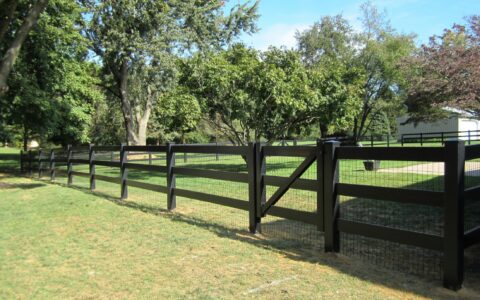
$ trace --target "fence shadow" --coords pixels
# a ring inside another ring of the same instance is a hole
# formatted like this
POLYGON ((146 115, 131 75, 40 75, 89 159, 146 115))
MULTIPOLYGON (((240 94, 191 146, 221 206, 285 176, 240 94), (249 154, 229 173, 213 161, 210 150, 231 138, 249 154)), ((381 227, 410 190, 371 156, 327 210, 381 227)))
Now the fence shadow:
MULTIPOLYGON (((290 259, 315 264, 326 265, 343 273, 351 275, 363 280, 395 289, 411 292, 420 296, 449 299, 453 297, 476 298, 480 293, 480 245, 473 247, 466 252, 466 278, 464 288, 456 293, 438 286, 439 279, 397 272, 356 259, 352 259, 342 254, 323 253, 323 234, 317 230, 314 225, 300 226, 294 221, 283 219, 279 219, 262 224, 264 234, 251 235, 247 229, 236 229, 214 222, 190 215, 172 212, 154 205, 150 205, 133 201, 123 201, 108 194, 96 191, 92 193, 87 187, 75 186, 68 186, 80 191, 94 194, 125 208, 137 210, 144 213, 168 218, 175 222, 179 222, 197 227, 215 233, 218 237, 231 239, 251 244, 258 247, 279 253, 290 259), (316 244, 310 241, 312 235, 316 235, 317 239, 316 244), (425 291, 425 285, 429 285, 433 288, 425 291), (301 227, 305 230, 302 234, 297 230, 301 227), (303 239, 299 236, 303 234, 310 237, 303 239)), ((364 203, 365 199, 351 199, 348 204, 353 208, 358 209, 360 200, 364 203)), ((377 246, 367 243, 366 247, 372 248, 377 246)), ((60 186, 67 187, 65 183, 54 183, 60 186)), ((356 247, 362 244, 357 242, 356 247)), ((380 254, 376 249, 376 255, 380 254)))

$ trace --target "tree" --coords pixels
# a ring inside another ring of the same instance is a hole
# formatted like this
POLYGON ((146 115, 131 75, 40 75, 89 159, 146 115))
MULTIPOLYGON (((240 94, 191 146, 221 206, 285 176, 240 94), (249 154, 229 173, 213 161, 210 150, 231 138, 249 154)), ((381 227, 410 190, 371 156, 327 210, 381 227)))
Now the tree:
POLYGON ((200 106, 196 98, 188 92, 188 90, 184 88, 177 88, 176 90, 162 96, 159 100, 154 112, 153 122, 149 123, 153 130, 150 130, 156 134, 156 139, 164 141, 173 140, 177 137, 180 141, 180 143, 186 143, 186 134, 196 129, 196 127, 201 118, 202 114, 200 106))
POLYGON ((480 117, 480 62, 480 16, 472 16, 467 19, 467 26, 455 25, 450 29, 446 29, 441 36, 433 36, 427 45, 423 45, 413 56, 404 61, 403 68, 408 77, 407 90, 407 104, 411 122, 427 121, 433 121, 444 116, 443 108, 447 106, 468 111, 480 117))
POLYGON ((187 62, 182 73, 186 76, 180 81, 184 86, 188 86, 194 95, 198 98, 202 108, 211 125, 231 142, 238 145, 244 145, 253 140, 259 140, 263 138, 270 142, 296 131, 313 122, 316 118, 311 107, 318 107, 317 101, 322 101, 310 87, 309 74, 302 64, 298 53, 294 51, 274 48, 262 53, 238 44, 225 51, 205 57, 197 56, 187 62))
POLYGON ((28 12, 23 18, 21 25, 19 27, 15 26, 15 22, 14 16, 18 5, 17 0, 5 0, 4 2, 0 2, 0 6, 2 21, 0 25, 0 42, 4 53, 0 63, 0 95, 4 93, 8 90, 7 80, 9 75, 16 60, 19 55, 22 45, 30 32, 37 22, 40 15, 44 10, 48 4, 48 0, 38 0, 32 5, 22 5, 26 8, 18 13, 21 17, 26 10, 28 12), (5 37, 8 30, 11 34, 11 38, 7 40, 5 37))
POLYGON ((391 27, 386 17, 385 13, 381 13, 369 2, 362 5, 364 31, 357 38, 357 44, 358 52, 355 56, 354 61, 354 65, 365 73, 365 78, 363 83, 362 106, 354 120, 353 127, 353 140, 355 143, 370 130, 370 127, 377 118, 376 114, 382 114, 386 110, 400 112, 404 99, 403 94, 401 89, 404 82, 403 74, 400 70, 399 66, 401 61, 412 53, 414 49, 413 35, 398 34, 391 27))
POLYGON ((347 21, 342 16, 338 15, 333 17, 327 16, 322 18, 320 22, 316 22, 312 27, 302 32, 297 32, 298 49, 302 56, 302 60, 309 70, 313 79, 313 88, 326 100, 317 110, 320 132, 324 138, 332 126, 337 131, 346 130, 352 123, 361 102, 361 81, 364 75, 359 68, 354 65, 353 60, 355 52, 353 31, 347 21))
POLYGON ((84 0, 91 14, 91 21, 85 33, 92 43, 92 49, 101 60, 107 75, 107 88, 121 103, 127 142, 131 144, 145 144, 149 119, 157 100, 161 95, 174 89, 177 75, 177 71, 175 62, 178 57, 199 50, 217 49, 227 44, 243 31, 252 32, 256 30, 254 22, 258 3, 247 3, 235 5, 228 16, 224 14, 225 1, 220 0, 208 1, 189 0, 155 1, 130 0, 120 1, 104 1, 84 0))
POLYGON ((94 102, 102 99, 102 92, 94 86, 98 84, 96 74, 98 69, 91 63, 85 62, 87 51, 87 41, 81 34, 78 28, 83 20, 81 7, 75 2, 67 0, 51 0, 45 11, 45 17, 40 19, 34 31, 25 39, 23 50, 19 56, 14 70, 8 80, 9 89, 0 100, 5 103, 6 113, 2 115, 8 123, 16 126, 18 130, 22 132, 24 148, 29 138, 33 137, 65 145, 69 143, 87 143, 91 111, 94 102))

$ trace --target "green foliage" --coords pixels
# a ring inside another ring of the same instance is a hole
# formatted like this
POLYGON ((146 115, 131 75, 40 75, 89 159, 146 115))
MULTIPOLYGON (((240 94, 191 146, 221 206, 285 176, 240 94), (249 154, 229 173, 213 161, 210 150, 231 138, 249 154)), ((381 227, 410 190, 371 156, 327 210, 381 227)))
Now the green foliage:
POLYGON ((92 42, 92 48, 101 60, 109 77, 106 81, 110 90, 120 100, 128 142, 134 144, 144 144, 147 133, 147 123, 159 97, 164 93, 172 91, 175 86, 177 73, 176 64, 177 57, 199 50, 218 49, 229 43, 242 32, 255 32, 255 24, 257 4, 248 2, 234 6, 228 15, 224 14, 225 1, 218 0, 212 1, 185 0, 163 1, 142 1, 138 0, 116 1, 85 1, 84 2, 92 16, 85 34, 92 42))
POLYGON ((155 109, 153 120, 150 124, 150 131, 156 133, 158 140, 165 141, 171 141, 177 139, 184 143, 186 139, 186 134, 194 131, 201 117, 201 111, 200 106, 196 98, 185 90, 180 88, 172 92, 161 96, 159 102, 155 109))
POLYGON ((217 132, 236 144, 245 144, 252 140, 258 140, 262 138, 271 141, 300 130, 315 119, 313 112, 322 100, 310 87, 310 81, 307 70, 303 66, 299 56, 295 51, 274 48, 262 53, 238 44, 225 51, 205 57, 197 56, 187 62, 184 66, 182 83, 190 88, 193 94, 199 98, 202 109, 217 132))
POLYGON ((93 103, 102 99, 102 93, 95 87, 96 81, 96 68, 93 64, 85 62, 87 51, 87 40, 80 34, 79 27, 83 23, 82 8, 75 2, 64 0, 52 0, 47 7, 44 15, 24 43, 23 50, 17 60, 14 71, 9 78, 9 91, 2 99, 8 108, 3 115, 7 122, 15 126, 22 134, 25 143, 29 138, 36 138, 45 141, 51 141, 65 145, 69 143, 84 143, 89 141, 88 133, 93 103))

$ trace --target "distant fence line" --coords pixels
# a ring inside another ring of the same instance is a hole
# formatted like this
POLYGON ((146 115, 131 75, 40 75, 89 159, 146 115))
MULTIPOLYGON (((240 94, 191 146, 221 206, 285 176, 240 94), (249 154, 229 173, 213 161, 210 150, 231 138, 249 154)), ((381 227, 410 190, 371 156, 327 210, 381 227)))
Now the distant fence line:
POLYGON ((465 199, 480 200, 480 186, 465 188, 465 161, 480 158, 480 145, 468 146, 462 141, 445 141, 445 147, 401 148, 340 146, 339 142, 333 141, 327 142, 319 141, 313 146, 273 146, 255 142, 246 146, 169 144, 158 146, 129 146, 125 145, 107 146, 69 147, 65 149, 29 151, 20 155, 21 171, 31 174, 36 170, 42 176, 42 163, 47 163, 52 181, 56 176, 56 164, 66 164, 68 184, 72 184, 75 176, 89 178, 91 191, 95 190, 98 180, 120 184, 120 197, 125 200, 128 196, 128 186, 167 194, 167 209, 175 209, 177 196, 195 199, 247 211, 249 218, 249 230, 253 233, 261 231, 262 218, 271 215, 314 225, 324 233, 325 252, 338 252, 340 248, 340 232, 434 250, 443 253, 444 286, 455 291, 462 287, 464 272, 464 249, 480 242, 480 225, 466 231, 464 227, 465 199), (442 191, 429 191, 414 189, 343 183, 339 176, 339 160, 371 160, 439 162, 444 164, 444 178, 442 191), (414 203, 443 209, 443 235, 434 235, 343 219, 339 212, 339 196, 355 197, 389 201, 402 205, 414 203), (201 192, 178 188, 175 181, 178 175, 244 183, 248 185, 248 202, 229 197, 214 195, 205 191, 201 192), (213 155, 217 160, 220 155, 234 155, 242 158, 246 164, 246 172, 238 172, 179 167, 175 165, 176 156, 187 154, 213 155), (317 212, 307 212, 276 205, 290 188, 314 192, 317 196, 317 212), (266 175, 266 158, 279 156, 297 157, 303 160, 288 177, 266 175), (166 186, 129 179, 129 170, 149 171, 166 175, 166 186), (120 178, 96 174, 95 166, 105 166, 120 169, 120 178), (142 164, 128 158, 129 152, 149 154, 150 164, 142 164), (317 179, 304 179, 300 177, 316 162, 317 179), (151 165, 152 154, 161 154, 166 165, 151 165), (89 173, 75 171, 73 165, 87 165, 89 173), (266 185, 277 187, 276 191, 267 199, 266 185), (86 157, 76 158, 77 153, 84 153, 86 157), (103 153, 110 151, 110 156, 103 153))

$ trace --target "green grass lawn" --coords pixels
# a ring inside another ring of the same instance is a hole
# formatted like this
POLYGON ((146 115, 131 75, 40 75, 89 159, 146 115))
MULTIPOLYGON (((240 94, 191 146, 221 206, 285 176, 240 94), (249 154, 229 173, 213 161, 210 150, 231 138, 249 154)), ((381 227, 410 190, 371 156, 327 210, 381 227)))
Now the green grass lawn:
POLYGON ((70 188, 37 180, 1 175, 0 180, 0 299, 131 298, 151 299, 168 298, 219 299, 242 299, 246 298, 277 299, 347 298, 380 299, 478 297, 480 284, 468 275, 464 289, 457 293, 440 288, 440 282, 373 267, 341 255, 331 255, 305 248, 284 239, 270 239, 262 235, 254 236, 239 228, 235 229, 211 219, 230 215, 227 209, 217 216, 212 207, 202 208, 213 213, 200 218, 197 213, 202 209, 201 203, 180 198, 178 213, 169 213, 162 209, 164 197, 148 197, 132 188, 129 201, 119 201, 113 197, 92 194, 83 188, 70 188))

